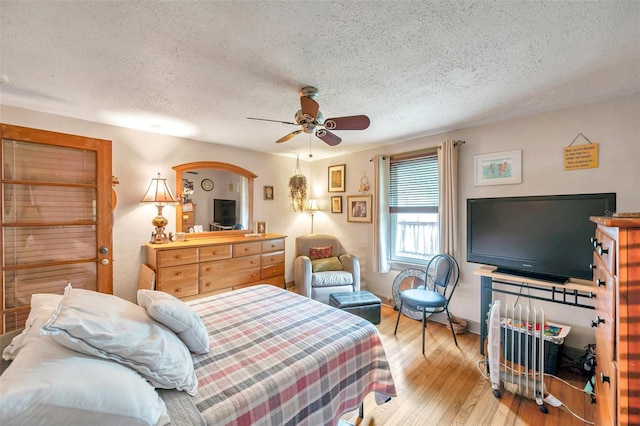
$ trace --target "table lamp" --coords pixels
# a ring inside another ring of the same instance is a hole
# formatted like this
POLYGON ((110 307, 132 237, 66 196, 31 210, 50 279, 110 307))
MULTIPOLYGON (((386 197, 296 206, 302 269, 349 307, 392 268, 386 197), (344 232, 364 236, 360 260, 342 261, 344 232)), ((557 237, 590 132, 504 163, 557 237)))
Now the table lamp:
POLYGON ((160 173, 159 172, 157 178, 153 178, 145 194, 140 202, 143 203, 152 203, 156 205, 158 210, 158 214, 152 221, 153 226, 154 224, 156 230, 152 241, 155 243, 161 243, 168 242, 169 238, 165 233, 165 228, 169 221, 161 215, 164 205, 177 205, 178 201, 173 195, 167 184, 166 179, 160 177, 160 173))

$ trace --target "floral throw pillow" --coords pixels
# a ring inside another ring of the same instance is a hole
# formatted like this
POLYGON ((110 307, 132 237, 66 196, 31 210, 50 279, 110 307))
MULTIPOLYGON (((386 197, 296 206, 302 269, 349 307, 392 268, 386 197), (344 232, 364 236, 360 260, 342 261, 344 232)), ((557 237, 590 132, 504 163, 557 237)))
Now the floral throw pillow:
POLYGON ((333 256, 333 247, 331 246, 324 246, 322 247, 310 247, 309 250, 309 257, 312 261, 317 259, 321 259, 328 258, 333 256))

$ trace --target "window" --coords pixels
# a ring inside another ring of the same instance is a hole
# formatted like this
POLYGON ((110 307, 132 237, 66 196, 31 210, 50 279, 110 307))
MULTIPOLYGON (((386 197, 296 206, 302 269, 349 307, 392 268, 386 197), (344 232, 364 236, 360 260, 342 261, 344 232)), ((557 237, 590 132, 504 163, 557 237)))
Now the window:
POLYGON ((390 178, 389 197, 391 260, 396 262, 417 263, 422 263, 439 252, 439 218, 438 214, 439 200, 439 178, 437 153, 434 152, 408 158, 392 158, 390 164, 390 178))

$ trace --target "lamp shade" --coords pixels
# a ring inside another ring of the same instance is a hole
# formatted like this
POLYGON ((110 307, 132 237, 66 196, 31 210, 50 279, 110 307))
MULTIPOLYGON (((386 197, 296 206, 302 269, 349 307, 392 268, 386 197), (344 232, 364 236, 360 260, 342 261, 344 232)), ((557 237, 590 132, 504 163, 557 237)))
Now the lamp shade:
POLYGON ((160 177, 160 173, 158 173, 158 177, 152 179, 150 184, 145 194, 140 202, 143 203, 153 203, 157 205, 174 205, 178 204, 178 200, 175 198, 167 184, 166 179, 160 177))
POLYGON ((305 210, 314 212, 320 210, 317 201, 317 199, 313 198, 309 198, 311 199, 308 199, 305 206, 305 210))

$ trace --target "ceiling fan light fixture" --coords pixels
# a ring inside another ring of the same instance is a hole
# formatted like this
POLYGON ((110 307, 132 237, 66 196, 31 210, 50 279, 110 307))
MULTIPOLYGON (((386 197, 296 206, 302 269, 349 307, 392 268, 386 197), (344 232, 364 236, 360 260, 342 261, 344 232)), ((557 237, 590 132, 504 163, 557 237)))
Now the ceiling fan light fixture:
POLYGON ((249 119, 278 122, 286 124, 296 124, 300 126, 301 130, 289 134, 277 140, 276 143, 281 143, 289 140, 301 132, 315 135, 328 145, 333 146, 338 145, 343 140, 338 136, 334 134, 329 130, 363 130, 369 127, 370 121, 366 115, 359 115, 329 118, 325 120, 322 114, 319 110, 319 105, 314 99, 318 93, 317 88, 310 86, 305 86, 299 90, 301 108, 295 114, 295 123, 266 119, 248 117, 249 119), (318 126, 325 127, 319 129, 318 126))
POLYGON ((305 97, 309 98, 314 99, 317 97, 318 93, 318 89, 312 86, 305 86, 299 90, 299 94, 301 97, 305 97))

